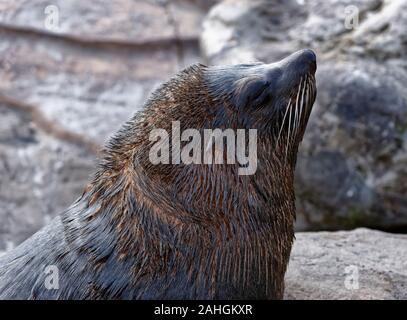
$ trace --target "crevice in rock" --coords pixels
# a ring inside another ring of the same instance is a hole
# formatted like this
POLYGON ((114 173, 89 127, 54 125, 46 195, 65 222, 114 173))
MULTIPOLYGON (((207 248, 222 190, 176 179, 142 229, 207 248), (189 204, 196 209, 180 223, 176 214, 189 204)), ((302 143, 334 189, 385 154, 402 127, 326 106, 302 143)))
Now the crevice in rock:
POLYGON ((87 37, 80 38, 75 36, 64 34, 57 34, 43 31, 39 29, 31 28, 10 26, 10 25, 0 23, 0 33, 7 34, 18 38, 30 36, 39 37, 51 40, 58 40, 73 44, 79 45, 82 47, 91 47, 100 49, 113 47, 125 49, 136 49, 141 51, 169 49, 173 47, 175 43, 180 43, 184 47, 190 46, 197 47, 199 46, 199 40, 193 37, 189 38, 177 36, 140 42, 135 42, 115 40, 109 40, 87 37))

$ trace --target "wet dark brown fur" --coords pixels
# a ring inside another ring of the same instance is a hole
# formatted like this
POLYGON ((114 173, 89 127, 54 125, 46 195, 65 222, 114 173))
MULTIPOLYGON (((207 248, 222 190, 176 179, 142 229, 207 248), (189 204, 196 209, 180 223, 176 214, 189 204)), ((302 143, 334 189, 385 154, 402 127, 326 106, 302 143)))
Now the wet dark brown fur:
MULTIPOLYGON (((293 225, 295 217, 293 182, 297 148, 304 132, 310 109, 302 113, 293 139, 283 119, 285 101, 271 106, 271 99, 277 99, 273 94, 281 94, 293 99, 298 83, 290 83, 290 91, 283 86, 268 93, 270 85, 258 70, 252 78, 250 67, 245 67, 227 83, 227 78, 213 81, 217 71, 202 65, 196 65, 185 70, 153 93, 144 110, 127 123, 111 140, 104 151, 99 169, 79 200, 49 226, 6 257, 0 258, 0 298, 49 299, 282 299, 284 290, 284 277, 294 236, 293 225), (258 130, 258 164, 256 174, 246 176, 237 174, 238 165, 223 164, 215 165, 152 164, 147 156, 152 145, 148 137, 152 129, 161 128, 171 132, 171 121, 180 120, 182 130, 188 128, 241 128, 258 130), (43 287, 45 276, 43 269, 45 265, 56 265, 59 270, 59 289, 49 290, 43 287), (264 99, 257 104, 255 99, 262 95, 264 99), (264 108, 270 104, 270 111, 264 108)), ((309 92, 308 102, 312 105, 316 92, 309 92)))

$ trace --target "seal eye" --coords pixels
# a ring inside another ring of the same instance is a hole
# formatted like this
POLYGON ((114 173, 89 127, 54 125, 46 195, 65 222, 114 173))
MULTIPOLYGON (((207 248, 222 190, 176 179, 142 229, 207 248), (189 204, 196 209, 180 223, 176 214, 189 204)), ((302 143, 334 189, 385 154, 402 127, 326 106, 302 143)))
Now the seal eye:
POLYGON ((259 77, 253 77, 249 78, 244 78, 239 80, 235 82, 235 87, 236 87, 233 98, 233 102, 235 106, 239 109, 246 107, 258 107, 265 102, 265 100, 270 98, 266 92, 266 88, 270 85, 269 81, 259 77))

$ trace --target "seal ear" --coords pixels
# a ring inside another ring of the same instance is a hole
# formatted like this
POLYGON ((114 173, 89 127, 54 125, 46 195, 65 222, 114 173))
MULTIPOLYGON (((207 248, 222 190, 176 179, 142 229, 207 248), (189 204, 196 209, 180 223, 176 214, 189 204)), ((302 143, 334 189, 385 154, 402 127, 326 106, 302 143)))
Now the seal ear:
POLYGON ((246 107, 255 108, 260 106, 268 97, 266 89, 269 85, 268 81, 261 77, 250 77, 246 78, 240 79, 235 82, 235 90, 234 95, 232 100, 235 106, 239 109, 246 107))

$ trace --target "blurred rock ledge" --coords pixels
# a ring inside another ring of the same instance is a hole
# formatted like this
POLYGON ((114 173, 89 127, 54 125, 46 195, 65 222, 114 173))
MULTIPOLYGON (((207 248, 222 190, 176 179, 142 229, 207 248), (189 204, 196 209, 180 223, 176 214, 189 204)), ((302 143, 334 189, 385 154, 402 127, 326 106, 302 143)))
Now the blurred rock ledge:
POLYGON ((308 47, 316 51, 318 59, 317 81, 318 95, 299 154, 296 173, 296 187, 298 215, 297 230, 311 230, 353 228, 360 226, 365 226, 400 232, 407 232, 407 34, 407 0, 384 1, 380 0, 340 0, 336 1, 314 0, 301 1, 291 0, 238 0, 230 1, 226 0, 213 7, 204 22, 204 28, 201 40, 203 53, 211 64, 247 63, 253 61, 273 62, 297 50, 308 47), (345 25, 346 13, 356 8, 359 13, 359 25, 353 29, 347 29, 345 25))
POLYGON ((286 282, 285 299, 407 299, 407 235, 399 235, 364 229, 357 229, 352 231, 324 232, 315 232, 297 233, 286 276, 286 282))

